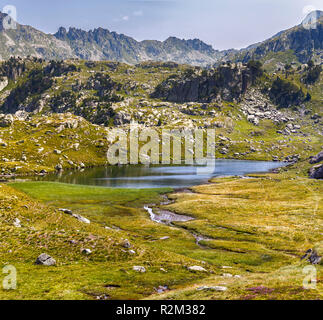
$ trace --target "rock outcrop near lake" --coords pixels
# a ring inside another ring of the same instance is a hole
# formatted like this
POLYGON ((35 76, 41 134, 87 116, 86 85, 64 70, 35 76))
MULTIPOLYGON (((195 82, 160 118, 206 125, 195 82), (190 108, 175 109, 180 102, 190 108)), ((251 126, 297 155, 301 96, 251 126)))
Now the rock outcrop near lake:
POLYGON ((321 152, 311 158, 309 162, 311 164, 317 164, 311 168, 310 171, 310 178, 315 179, 323 179, 323 151, 321 151, 321 152))
POLYGON ((235 101, 240 100, 242 96, 251 86, 254 82, 256 78, 262 74, 261 67, 259 66, 254 70, 251 65, 234 64, 230 65, 221 66, 216 69, 211 71, 205 70, 190 71, 179 77, 170 77, 165 81, 159 85, 151 96, 153 98, 163 99, 167 101, 180 103, 189 102, 215 102, 223 100, 230 101, 235 101))

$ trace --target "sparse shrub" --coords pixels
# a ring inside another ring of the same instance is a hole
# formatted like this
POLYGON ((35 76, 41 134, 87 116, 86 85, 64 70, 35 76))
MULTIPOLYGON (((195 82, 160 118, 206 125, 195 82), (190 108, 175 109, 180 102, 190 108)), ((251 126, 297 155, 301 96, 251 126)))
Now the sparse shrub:
POLYGON ((248 68, 250 69, 253 79, 255 79, 262 76, 264 71, 263 71, 262 67, 262 63, 259 61, 254 60, 250 60, 247 65, 248 68))
POLYGON ((281 107, 284 108, 296 105, 304 101, 305 97, 305 93, 303 92, 302 88, 297 85, 294 83, 288 80, 281 79, 280 77, 277 77, 275 81, 274 81, 270 90, 270 94, 269 94, 272 100, 281 107))
POLYGON ((318 65, 316 66, 312 66, 314 67, 309 68, 304 78, 303 77, 303 82, 307 84, 313 84, 319 80, 322 72, 322 66, 318 65))

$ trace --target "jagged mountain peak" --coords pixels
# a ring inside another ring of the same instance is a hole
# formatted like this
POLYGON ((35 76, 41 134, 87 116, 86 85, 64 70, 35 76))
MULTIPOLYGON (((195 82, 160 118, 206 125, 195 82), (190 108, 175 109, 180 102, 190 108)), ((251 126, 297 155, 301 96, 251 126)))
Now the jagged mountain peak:
POLYGON ((9 16, 7 14, 0 11, 0 19, 2 19, 6 17, 7 16, 9 16))
POLYGON ((312 18, 321 19, 323 16, 323 11, 319 10, 315 10, 311 12, 305 17, 306 18, 302 21, 307 21, 307 20, 312 18))
POLYGON ((288 63, 306 63, 310 59, 314 59, 318 64, 322 64, 323 60, 323 11, 318 10, 310 13, 300 24, 296 26, 278 33, 272 37, 260 43, 250 46, 237 52, 226 55, 225 60, 246 62, 252 59, 261 60, 263 61, 265 65, 275 63, 276 70, 288 63), (276 55, 272 56, 274 52, 276 55))
POLYGON ((54 36, 58 39, 68 42, 71 47, 77 56, 83 59, 92 60, 115 60, 128 63, 133 64, 148 60, 159 61, 171 61, 196 65, 211 65, 217 61, 219 53, 209 45, 198 39, 189 40, 181 39, 174 37, 170 37, 164 41, 148 40, 138 41, 131 37, 101 28, 85 31, 81 29, 71 28, 67 30, 62 26, 54 36))
POLYGON ((242 50, 233 50, 217 51, 210 45, 199 39, 182 39, 172 36, 164 41, 150 40, 138 41, 131 37, 100 27, 88 31, 73 27, 67 29, 61 26, 55 34, 47 34, 28 26, 18 24, 16 29, 4 30, 1 21, 8 15, 0 12, 0 60, 5 60, 12 56, 33 56, 46 59, 59 59, 78 58, 88 60, 110 60, 124 62, 130 64, 135 64, 146 61, 172 61, 178 63, 202 66, 210 66, 225 60, 246 62, 251 59, 265 59, 268 53, 291 52, 298 62, 305 62, 315 53, 319 60, 323 55, 323 25, 322 21, 323 11, 317 10, 307 16, 308 21, 318 20, 317 28, 305 28, 302 24, 279 33, 265 41, 251 46, 242 50))

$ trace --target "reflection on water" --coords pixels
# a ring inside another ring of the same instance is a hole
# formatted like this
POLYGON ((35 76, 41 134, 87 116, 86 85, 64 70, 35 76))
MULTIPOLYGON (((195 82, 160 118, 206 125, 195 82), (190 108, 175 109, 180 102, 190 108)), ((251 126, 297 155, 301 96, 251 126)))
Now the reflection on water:
POLYGON ((167 166, 163 165, 153 166, 113 166, 87 169, 82 172, 78 171, 64 172, 59 175, 49 175, 45 177, 36 179, 44 181, 52 181, 75 184, 90 185, 121 188, 159 188, 164 187, 179 188, 183 188, 205 183, 211 178, 215 176, 227 176, 231 175, 240 176, 249 173, 262 172, 266 172, 272 169, 280 167, 285 163, 275 162, 251 161, 229 160, 214 160, 211 166, 204 166, 193 165, 187 166, 183 165, 179 166, 167 166))

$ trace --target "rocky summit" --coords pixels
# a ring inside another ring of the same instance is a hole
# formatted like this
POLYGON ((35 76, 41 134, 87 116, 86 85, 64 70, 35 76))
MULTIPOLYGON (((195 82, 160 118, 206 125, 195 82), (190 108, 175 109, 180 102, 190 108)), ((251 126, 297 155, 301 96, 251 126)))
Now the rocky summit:
POLYGON ((210 46, 198 39, 190 40, 185 40, 174 37, 170 37, 164 41, 151 41, 149 40, 140 42, 128 36, 100 28, 88 31, 70 27, 68 31, 62 27, 53 35, 42 32, 30 26, 21 25, 17 22, 16 29, 3 29, 3 20, 7 15, 1 13, 0 18, 0 59, 4 60, 14 56, 18 56, 23 57, 32 56, 45 59, 70 59, 74 58, 97 61, 102 60, 111 60, 133 64, 148 60, 159 61, 174 61, 180 63, 185 63, 195 65, 212 65, 222 57, 223 53, 215 50, 210 46))

